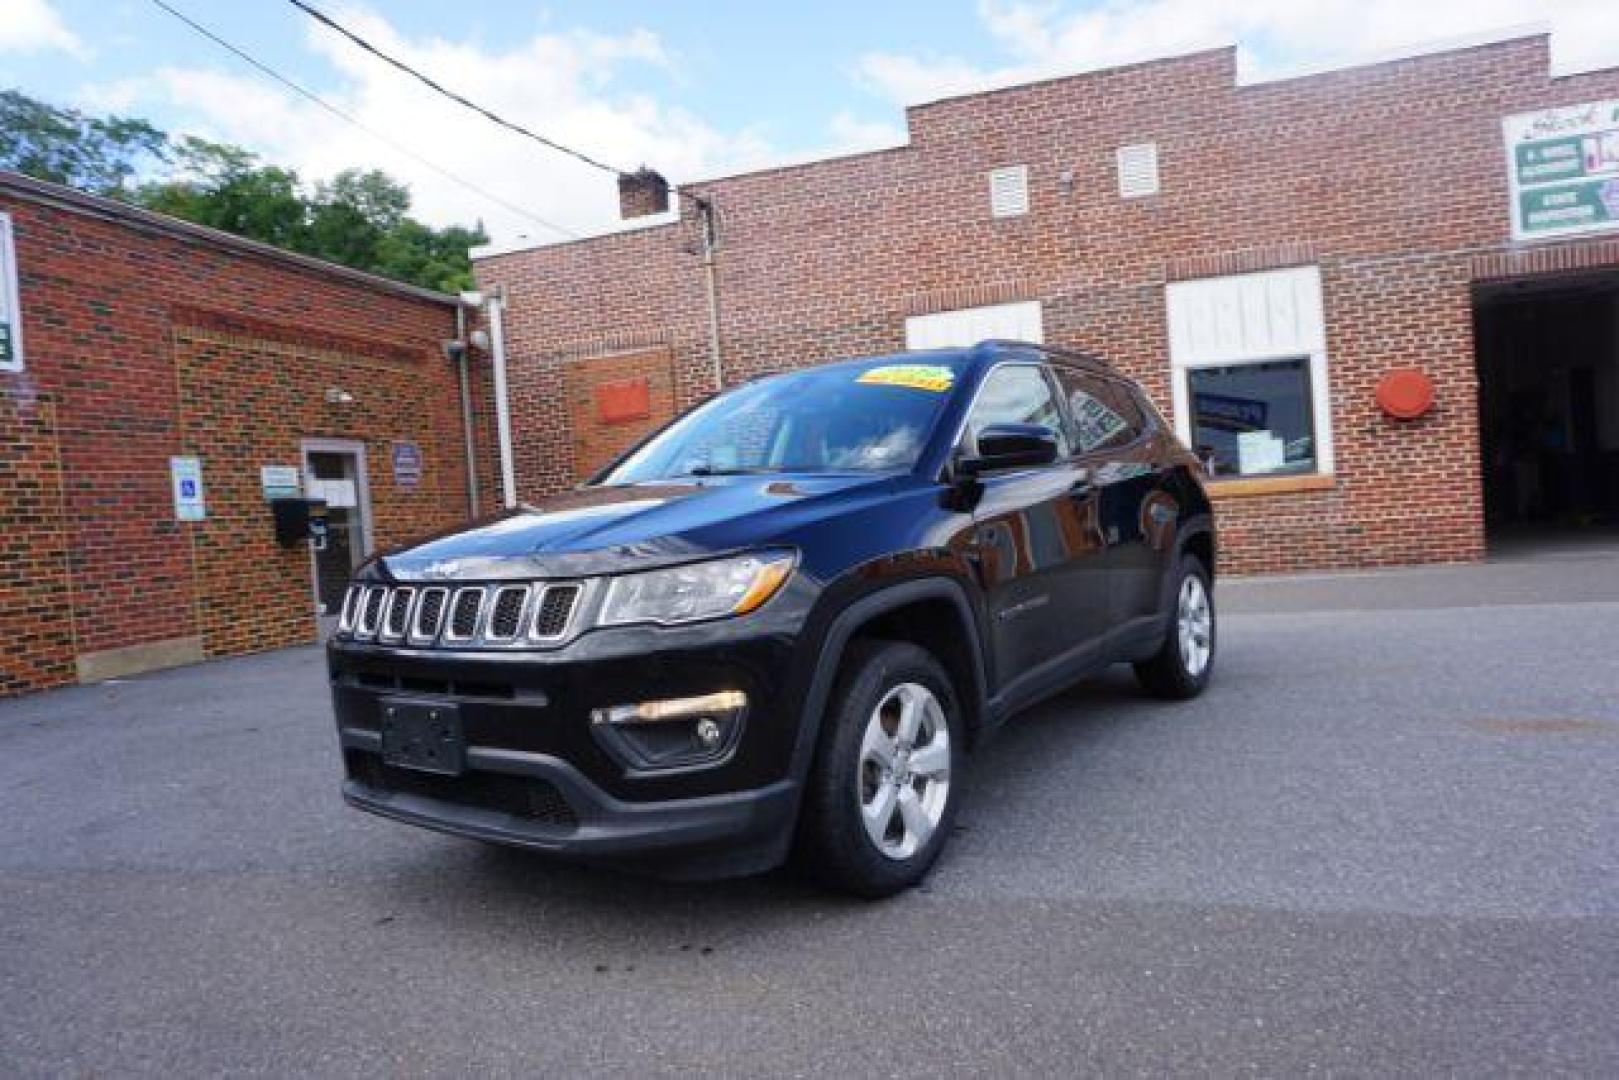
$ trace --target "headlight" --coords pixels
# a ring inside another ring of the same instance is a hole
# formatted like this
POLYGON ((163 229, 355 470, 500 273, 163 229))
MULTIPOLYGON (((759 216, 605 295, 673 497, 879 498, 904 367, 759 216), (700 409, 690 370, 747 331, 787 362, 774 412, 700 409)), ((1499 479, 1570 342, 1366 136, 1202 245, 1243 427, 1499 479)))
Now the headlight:
POLYGON ((756 610, 776 593, 791 573, 795 556, 785 553, 770 553, 729 558, 650 572, 622 575, 609 580, 599 619, 601 626, 648 622, 670 624, 741 614, 756 610))

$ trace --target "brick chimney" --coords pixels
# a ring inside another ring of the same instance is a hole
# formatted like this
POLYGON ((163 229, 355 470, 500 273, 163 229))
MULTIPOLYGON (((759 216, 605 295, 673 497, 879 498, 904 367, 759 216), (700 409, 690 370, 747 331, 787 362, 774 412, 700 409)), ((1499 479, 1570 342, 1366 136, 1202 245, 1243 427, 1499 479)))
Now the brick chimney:
POLYGON ((643 165, 635 173, 619 174, 618 185, 621 218, 627 220, 654 214, 666 213, 669 208, 669 184, 659 173, 643 165))

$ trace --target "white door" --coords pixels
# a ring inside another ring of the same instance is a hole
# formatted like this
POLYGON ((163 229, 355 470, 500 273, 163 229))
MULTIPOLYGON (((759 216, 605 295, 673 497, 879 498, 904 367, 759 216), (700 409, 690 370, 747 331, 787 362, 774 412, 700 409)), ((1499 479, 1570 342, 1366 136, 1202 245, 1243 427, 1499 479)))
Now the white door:
POLYGON ((970 308, 911 317, 906 320, 906 345, 909 350, 972 346, 982 341, 995 339, 1021 341, 1038 344, 1044 343, 1041 304, 1037 300, 970 308))

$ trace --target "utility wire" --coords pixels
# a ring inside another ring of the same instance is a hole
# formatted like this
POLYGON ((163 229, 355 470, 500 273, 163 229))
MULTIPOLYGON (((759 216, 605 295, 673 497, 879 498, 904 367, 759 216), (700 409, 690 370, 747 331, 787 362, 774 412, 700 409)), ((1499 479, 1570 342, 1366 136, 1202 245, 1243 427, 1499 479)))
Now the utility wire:
POLYGON ((437 174, 469 191, 526 219, 559 234, 575 240, 582 238, 576 233, 544 218, 427 159, 396 140, 370 127, 346 111, 329 103, 311 91, 275 70, 162 0, 150 0, 154 5, 270 78, 310 101, 321 108, 437 174))
MULTIPOLYGON (((346 38, 358 47, 424 84, 436 92, 484 117, 494 123, 554 151, 571 157, 587 165, 618 177, 628 176, 632 174, 558 142, 506 118, 450 89, 408 64, 382 51, 357 33, 344 26, 303 0, 288 0, 292 5, 320 23, 346 38)), ((690 199, 695 205, 706 210, 709 205, 707 200, 677 188, 678 195, 690 199)))

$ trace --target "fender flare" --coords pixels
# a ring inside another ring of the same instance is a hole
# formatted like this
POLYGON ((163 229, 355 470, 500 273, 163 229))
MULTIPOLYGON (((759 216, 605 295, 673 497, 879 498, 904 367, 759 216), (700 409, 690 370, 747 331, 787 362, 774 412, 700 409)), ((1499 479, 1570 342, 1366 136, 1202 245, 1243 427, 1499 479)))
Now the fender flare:
MULTIPOLYGON (((1212 516, 1206 512, 1201 512, 1186 519, 1177 530, 1173 551, 1174 557, 1166 568, 1160 588, 1159 616, 1167 618, 1173 609, 1175 584, 1174 568, 1184 554, 1189 543, 1195 537, 1205 535, 1209 537, 1212 546, 1217 544, 1212 516)), ((1214 568, 1208 567, 1212 579, 1214 568)))
POLYGON ((885 586, 854 601, 834 618, 821 641, 816 665, 800 715, 798 733, 788 774, 801 786, 812 766, 828 701, 839 672, 847 645, 858 629, 873 618, 921 600, 943 599, 955 607, 971 656, 972 707, 982 723, 985 718, 987 695, 985 667, 979 629, 963 587, 945 577, 928 577, 885 586))

